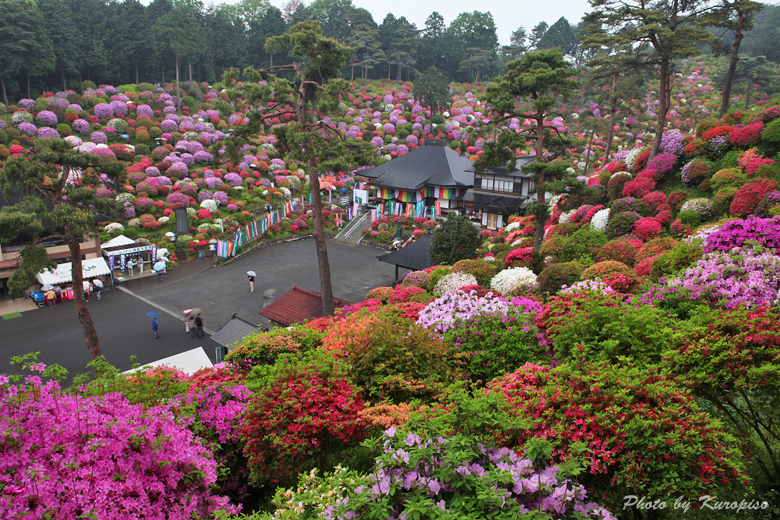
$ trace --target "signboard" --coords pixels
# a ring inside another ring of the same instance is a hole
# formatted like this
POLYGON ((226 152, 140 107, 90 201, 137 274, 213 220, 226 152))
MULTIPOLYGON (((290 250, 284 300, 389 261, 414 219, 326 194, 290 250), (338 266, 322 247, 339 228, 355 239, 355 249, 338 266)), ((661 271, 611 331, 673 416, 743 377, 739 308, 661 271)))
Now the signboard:
POLYGON ((186 208, 175 208, 176 226, 176 236, 189 235, 189 230, 188 217, 187 213, 186 208))
POLYGON ((354 189, 353 192, 353 202, 360 204, 366 204, 368 201, 368 190, 354 189))

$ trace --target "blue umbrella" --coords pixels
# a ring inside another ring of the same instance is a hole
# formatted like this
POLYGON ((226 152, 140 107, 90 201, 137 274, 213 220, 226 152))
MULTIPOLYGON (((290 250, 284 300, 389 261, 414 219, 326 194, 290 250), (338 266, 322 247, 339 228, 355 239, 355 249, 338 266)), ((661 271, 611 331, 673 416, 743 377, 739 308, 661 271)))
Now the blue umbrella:
POLYGON ((150 312, 146 315, 152 318, 159 318, 160 315, 158 313, 154 312, 150 312))
POLYGON ((154 264, 153 269, 158 272, 164 270, 166 265, 165 262, 166 261, 161 260, 154 264))

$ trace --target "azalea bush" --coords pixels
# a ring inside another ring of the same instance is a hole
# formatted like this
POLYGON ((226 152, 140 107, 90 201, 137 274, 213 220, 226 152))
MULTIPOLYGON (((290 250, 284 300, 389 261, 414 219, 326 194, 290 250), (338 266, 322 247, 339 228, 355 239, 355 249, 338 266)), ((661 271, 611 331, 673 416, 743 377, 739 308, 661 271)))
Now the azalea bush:
POLYGON ((254 365, 272 365, 281 354, 302 354, 316 348, 321 344, 324 334, 309 327, 295 325, 288 328, 277 328, 269 332, 251 334, 243 339, 226 357, 226 361, 242 371, 249 371, 254 365))
POLYGON ((510 402, 516 416, 531 421, 531 429, 521 430, 516 449, 535 436, 552 442, 553 461, 564 461, 581 454, 582 442, 589 450, 586 456, 587 472, 580 477, 583 484, 595 494, 604 498, 607 505, 622 511, 625 495, 656 497, 681 496, 694 502, 703 494, 715 495, 726 486, 742 486, 746 481, 737 439, 725 431, 721 423, 700 409, 695 400, 679 383, 667 378, 654 368, 623 367, 606 363, 587 363, 577 366, 564 365, 554 368, 529 364, 489 384, 488 391, 504 395, 510 402))
POLYGON ((700 305, 690 317, 691 322, 698 325, 698 331, 683 344, 665 354, 664 364, 672 373, 681 377, 698 397, 708 402, 717 415, 722 418, 747 445, 747 450, 758 463, 757 468, 769 482, 776 482, 780 473, 777 467, 762 461, 777 460, 778 454, 777 444, 765 440, 780 437, 780 376, 777 371, 780 357, 780 317, 775 309, 764 307, 752 308, 717 309, 700 305))
POLYGON ((530 288, 536 286, 536 275, 530 269, 522 267, 516 268, 506 268, 491 279, 490 287, 505 296, 511 293, 524 288, 530 288))
POLYGON ((716 304, 727 307, 773 305, 780 303, 778 296, 780 289, 780 258, 771 251, 759 246, 748 245, 726 252, 716 252, 708 253, 695 264, 683 272, 678 279, 671 281, 672 285, 684 287, 716 304))
POLYGON ((317 466, 324 471, 329 456, 333 456, 355 442, 362 440, 363 430, 357 415, 363 407, 363 400, 348 375, 348 368, 328 354, 314 352, 303 356, 281 355, 274 365, 255 367, 246 383, 253 392, 241 432, 247 442, 245 452, 248 457, 251 481, 257 484, 292 484, 296 479, 296 475, 317 466))
MULTIPOLYGON (((208 516, 218 510, 237 512, 226 497, 213 495, 210 488, 217 482, 217 465, 210 452, 193 433, 177 420, 167 405, 146 408, 129 402, 120 392, 91 397, 64 393, 55 381, 43 382, 38 375, 33 375, 18 383, 10 383, 6 376, 0 376, 0 415, 4 424, 5 437, 0 449, 0 469, 3 491, 0 506, 6 517, 62 517, 95 516, 104 519, 126 519, 144 511, 151 516, 185 520, 196 516, 208 516)), ((40 364, 32 364, 33 371, 40 373, 45 367, 40 364)))
POLYGON ((343 498, 325 510, 323 517, 327 519, 354 518, 373 518, 400 519, 420 517, 421 513, 443 518, 472 518, 532 516, 541 520, 573 518, 615 519, 606 509, 588 501, 585 487, 568 478, 565 470, 556 466, 547 466, 547 445, 534 443, 522 457, 511 449, 481 444, 477 438, 462 434, 424 437, 414 433, 404 433, 391 427, 373 446, 381 446, 373 473, 356 478, 343 498))
POLYGON ((552 341, 552 346, 559 359, 605 360, 615 363, 630 362, 640 366, 659 362, 664 349, 681 343, 685 329, 675 320, 670 319, 664 312, 651 306, 642 305, 638 306, 625 302, 625 298, 618 293, 604 294, 587 292, 556 296, 538 317, 538 322, 552 341))

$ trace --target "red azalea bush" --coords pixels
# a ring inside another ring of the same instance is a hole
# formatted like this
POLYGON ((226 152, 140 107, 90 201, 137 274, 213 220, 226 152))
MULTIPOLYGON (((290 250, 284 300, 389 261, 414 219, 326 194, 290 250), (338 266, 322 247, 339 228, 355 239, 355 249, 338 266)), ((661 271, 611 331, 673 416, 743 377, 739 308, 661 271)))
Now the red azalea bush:
POLYGON ((660 191, 652 191, 642 197, 641 202, 642 206, 643 206, 652 212, 655 213, 658 206, 667 202, 667 195, 660 191))
POLYGON ((655 260, 659 258, 665 254, 665 250, 664 252, 660 252, 650 257, 645 258, 637 263, 635 270, 638 276, 642 277, 646 277, 650 276, 655 260))
POLYGON ((633 266, 635 257, 637 252, 642 246, 642 242, 624 238, 618 238, 608 242, 599 249, 596 255, 596 261, 601 262, 610 260, 624 262, 626 265, 633 266))
POLYGON ((756 144, 760 141, 761 135, 764 129, 764 124, 761 122, 756 122, 745 125, 741 128, 735 128, 729 135, 729 142, 738 146, 748 147, 756 144))
POLYGON ((673 192, 669 194, 667 201, 669 205, 674 208, 679 209, 682 204, 687 198, 688 196, 686 192, 673 192))
POLYGON ((671 221, 672 214, 668 209, 664 209, 666 210, 659 211, 655 217, 656 220, 663 226, 667 224, 671 221))
POLYGON ((245 453, 249 458, 249 468, 252 481, 258 484, 275 484, 290 485, 294 483, 298 474, 314 467, 326 456, 363 439, 363 428, 357 414, 365 407, 358 390, 349 379, 347 367, 326 354, 314 352, 303 357, 283 355, 261 377, 249 383, 254 392, 246 413, 242 433, 247 441, 245 453))
POLYGON ((679 218, 671 223, 670 230, 672 235, 678 238, 684 238, 692 234, 692 228, 684 223, 679 218))
POLYGON ((661 224, 654 218, 649 217, 645 217, 636 222, 634 226, 634 233, 640 240, 647 241, 656 238, 660 232, 662 228, 661 224))
POLYGON ((245 374, 232 370, 227 364, 219 364, 212 367, 200 369, 189 377, 190 386, 188 392, 190 393, 216 385, 227 386, 231 386, 241 384, 245 381, 245 374))
POLYGON ((607 275, 603 278, 603 282, 610 286, 611 288, 620 293, 626 294, 633 293, 642 285, 642 279, 633 273, 613 273, 607 275))
POLYGON ((532 262, 532 257, 533 249, 529 248, 522 248, 520 249, 515 249, 508 253, 504 261, 505 266, 510 267, 529 267, 532 262))
POLYGON ((389 297, 388 302, 390 304, 395 304, 409 302, 414 296, 426 294, 424 290, 418 287, 405 287, 399 285, 394 291, 392 295, 389 297))
POLYGON ((632 197, 640 199, 655 189, 655 182, 645 179, 635 179, 625 184, 622 193, 624 197, 632 197))
POLYGON ((658 369, 627 368, 606 363, 583 364, 576 367, 566 365, 553 369, 528 363, 513 373, 490 382, 487 391, 505 395, 517 417, 532 421, 529 429, 519 431, 518 448, 533 437, 548 439, 554 444, 553 460, 557 462, 567 459, 575 450, 575 442, 585 443, 588 449, 586 485, 617 509, 623 506, 625 495, 658 496, 682 496, 696 502, 702 494, 713 494, 722 484, 747 482, 740 460, 737 440, 699 408, 694 398, 676 382, 663 376, 658 369))
POLYGON ((779 184, 775 181, 770 179, 755 179, 749 181, 737 191, 731 203, 730 210, 732 215, 738 217, 745 217, 753 213, 758 205, 765 196, 771 192, 776 190, 779 184))

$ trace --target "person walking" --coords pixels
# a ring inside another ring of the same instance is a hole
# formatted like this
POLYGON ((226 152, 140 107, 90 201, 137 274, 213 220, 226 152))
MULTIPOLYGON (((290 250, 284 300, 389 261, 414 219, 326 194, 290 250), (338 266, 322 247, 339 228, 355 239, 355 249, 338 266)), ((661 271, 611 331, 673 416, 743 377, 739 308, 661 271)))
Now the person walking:
POLYGON ((54 287, 54 288, 56 303, 60 303, 62 300, 62 291, 61 287, 57 286, 54 287))
POLYGON ((254 291, 254 283, 255 277, 253 274, 249 274, 248 276, 250 288, 250 292, 253 293, 254 291))
POLYGON ((154 337, 157 338, 159 338, 158 327, 158 323, 157 318, 152 318, 152 329, 154 333, 154 337))
POLYGON ((217 249, 217 244, 215 243, 209 243, 209 249, 211 254, 211 258, 214 259, 216 257, 217 249))
POLYGON ((45 296, 48 302, 52 308, 56 307, 56 295, 54 290, 50 288, 50 290, 46 292, 45 296))
POLYGON ((94 292, 96 293, 96 297, 99 302, 101 298, 101 286, 97 284, 95 284, 94 287, 94 292))
POLYGON ((200 313, 195 318, 195 322, 196 334, 197 338, 201 338, 203 335, 203 321, 200 313))
POLYGON ((88 304, 89 300, 89 294, 91 286, 90 285, 89 281, 85 280, 83 282, 83 287, 85 298, 85 300, 88 304))
POLYGON ((184 320, 185 326, 185 333, 189 333, 190 331, 190 325, 191 317, 190 312, 185 312, 185 316, 184 320))

